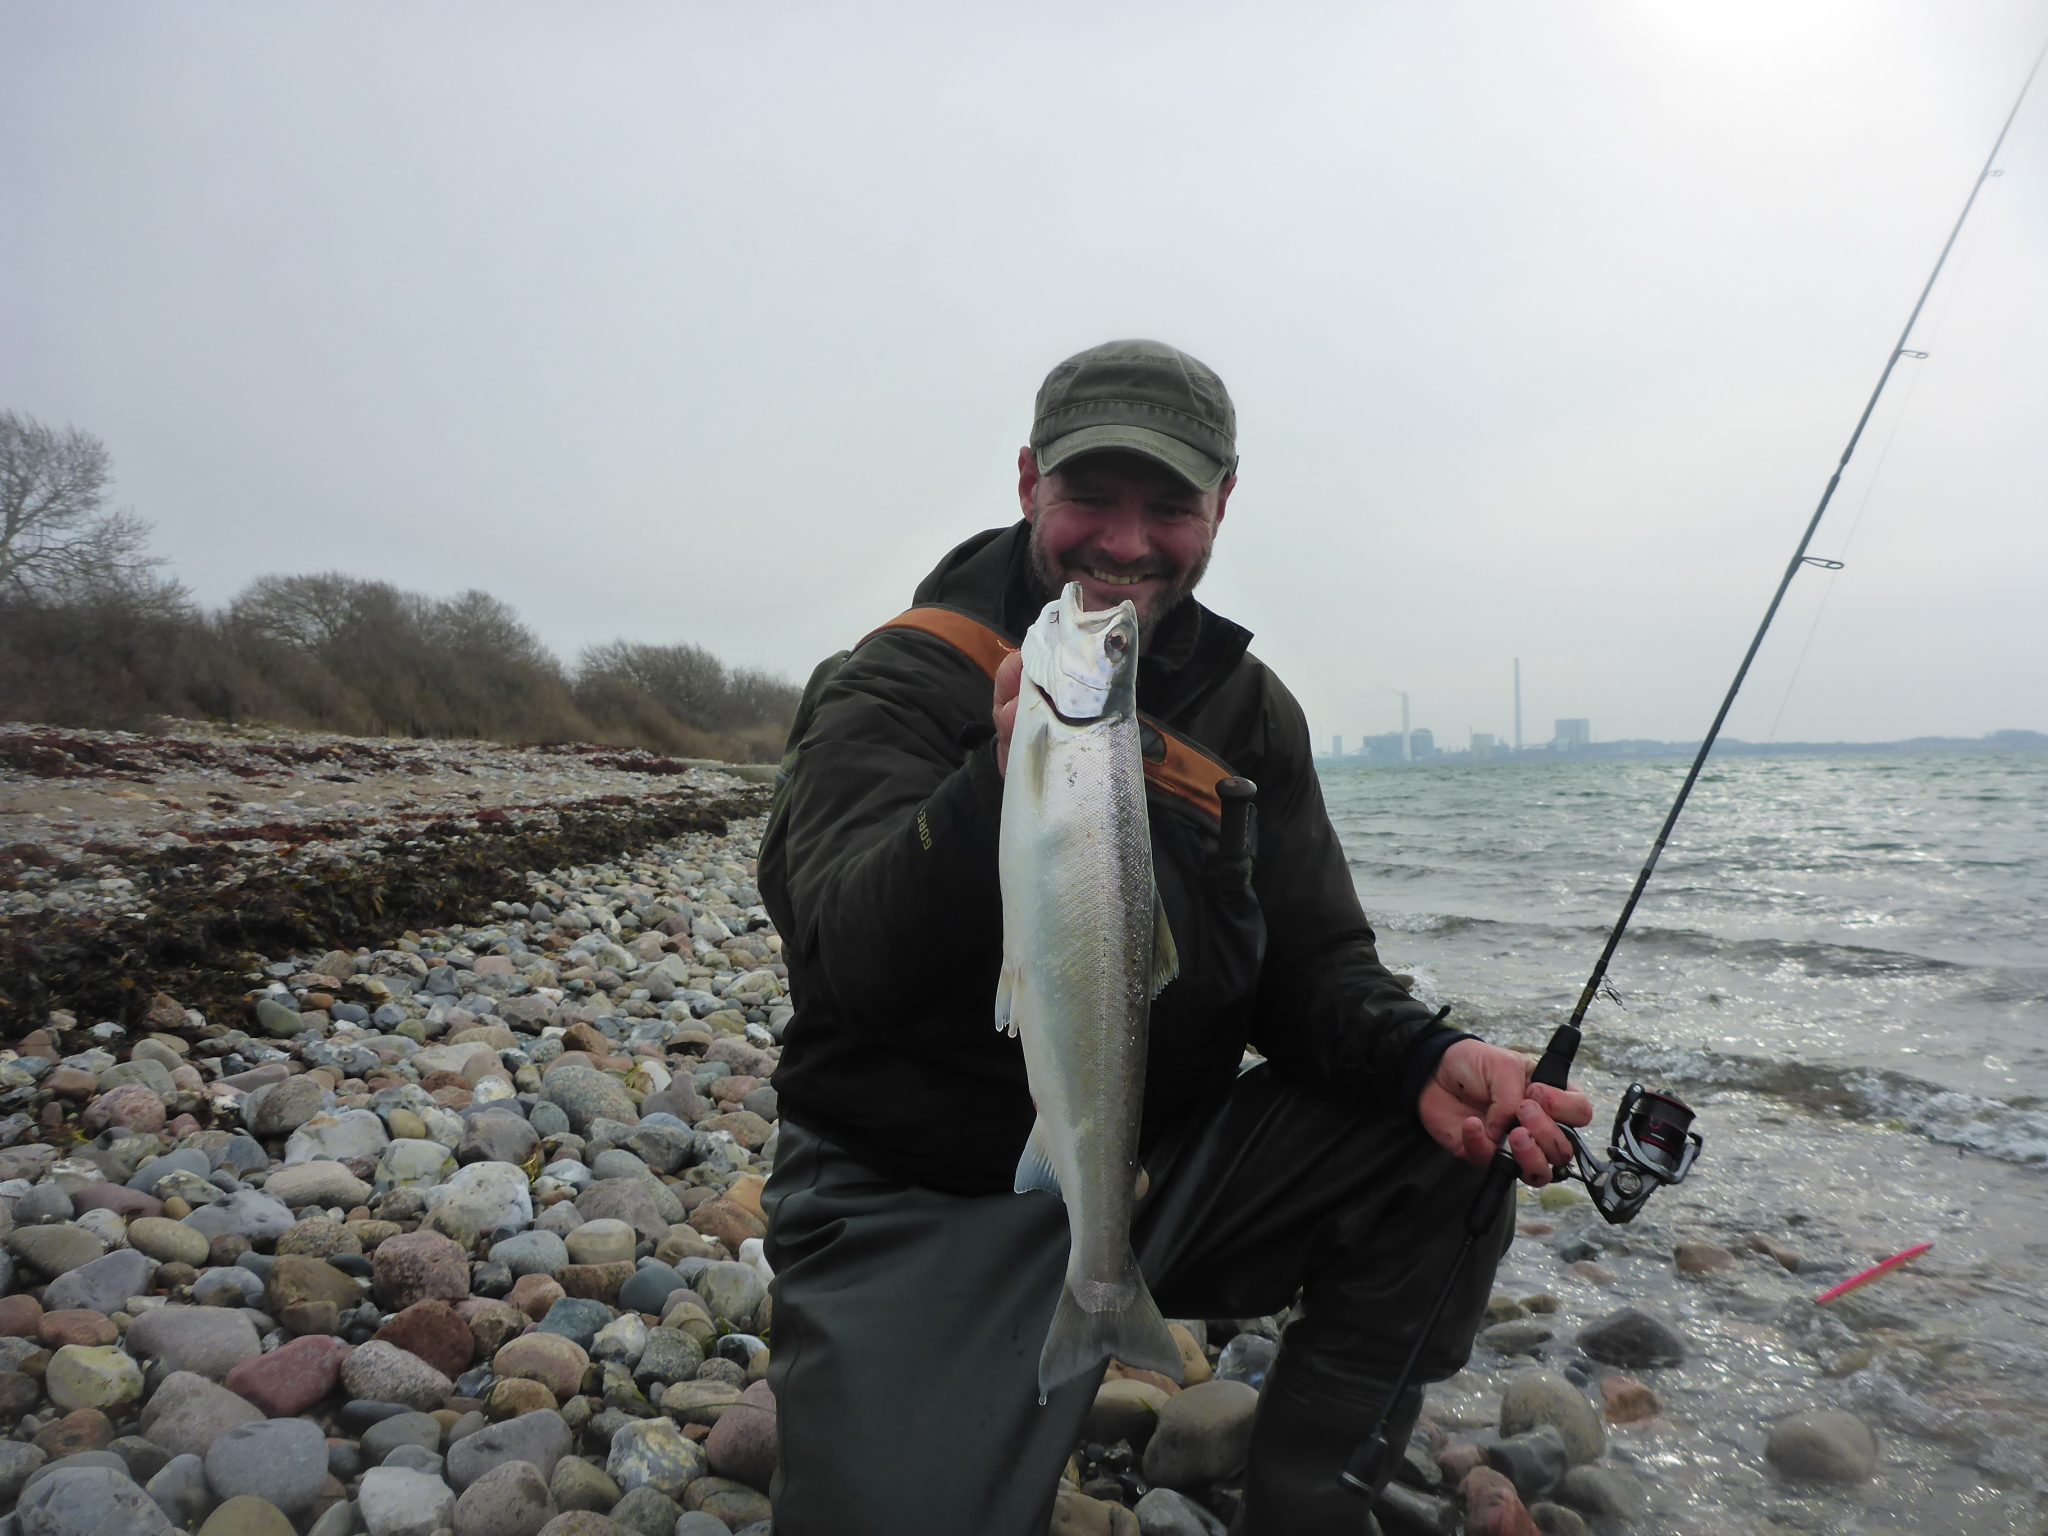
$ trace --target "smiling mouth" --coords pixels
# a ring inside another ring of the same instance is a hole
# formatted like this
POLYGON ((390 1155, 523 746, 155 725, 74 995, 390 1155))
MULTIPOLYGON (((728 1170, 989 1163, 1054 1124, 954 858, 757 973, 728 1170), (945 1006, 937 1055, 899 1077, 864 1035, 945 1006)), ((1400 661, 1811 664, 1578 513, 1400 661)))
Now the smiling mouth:
POLYGON ((1113 587, 1134 586, 1155 578, 1152 573, 1128 574, 1116 574, 1093 568, 1078 567, 1080 574, 1101 585, 1113 587))

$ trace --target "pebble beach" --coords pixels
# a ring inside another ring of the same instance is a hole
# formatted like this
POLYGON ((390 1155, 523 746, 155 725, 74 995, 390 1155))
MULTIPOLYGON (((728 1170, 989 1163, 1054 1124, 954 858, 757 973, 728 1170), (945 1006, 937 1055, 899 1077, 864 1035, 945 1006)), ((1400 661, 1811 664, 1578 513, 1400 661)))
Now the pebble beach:
MULTIPOLYGON (((0 728, 0 1536, 711 1536, 772 1531, 774 1320, 759 1198, 776 1149, 778 1041, 791 1013, 777 938, 752 881, 767 792, 761 771, 610 750, 384 741, 183 726, 165 737, 0 728)), ((1766 1331, 1817 1288, 1810 1261, 1783 1232, 1603 1226, 1579 1190, 1523 1191, 1519 1230, 1468 1370, 1435 1390, 1377 1519, 1386 1532, 1751 1532, 1855 1530, 1858 1493, 1890 1454, 1865 1416, 1788 1403, 1746 1450, 1753 1479, 1790 1492, 1770 1516, 1738 1497, 1704 1514, 1659 1486, 1666 1448, 1711 1431, 1716 1391, 1689 1315, 1766 1331)), ((1179 1320, 1183 1382, 1112 1366, 1057 1496, 1053 1532, 1215 1536, 1234 1515, 1246 1440, 1284 1317, 1179 1320)), ((1855 1370, 1859 1339, 1847 1324, 1815 1346, 1815 1374, 1855 1370)), ((900 1490, 906 1532, 917 1531, 915 1490, 900 1490)))

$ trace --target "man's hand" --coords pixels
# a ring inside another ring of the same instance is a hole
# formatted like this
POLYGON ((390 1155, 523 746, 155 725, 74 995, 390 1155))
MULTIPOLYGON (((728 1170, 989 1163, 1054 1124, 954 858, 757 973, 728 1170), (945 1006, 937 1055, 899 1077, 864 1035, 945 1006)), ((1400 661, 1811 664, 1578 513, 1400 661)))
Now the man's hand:
POLYGON ((1023 667, 1021 652, 1014 652, 1004 657, 995 676, 994 685, 993 723, 995 730, 995 756, 999 774, 1006 775, 1008 752, 1014 728, 1023 667))
POLYGON ((1584 1126, 1592 1121, 1591 1100, 1577 1090, 1529 1084, 1534 1062, 1504 1048, 1469 1039, 1457 1041, 1446 1051, 1418 1099, 1417 1112, 1426 1130, 1441 1147, 1471 1164, 1483 1166, 1493 1158, 1503 1135, 1525 1182, 1539 1188, 1551 1182, 1552 1168, 1572 1162, 1572 1147, 1559 1125, 1584 1126))

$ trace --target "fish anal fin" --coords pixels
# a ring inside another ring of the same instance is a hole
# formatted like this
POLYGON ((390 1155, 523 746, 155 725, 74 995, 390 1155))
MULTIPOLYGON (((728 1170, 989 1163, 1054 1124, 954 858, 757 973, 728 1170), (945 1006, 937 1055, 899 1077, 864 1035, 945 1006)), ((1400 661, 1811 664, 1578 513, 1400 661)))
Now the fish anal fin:
POLYGON ((1037 1190, 1063 1195, 1049 1155, 1049 1139, 1046 1123, 1042 1117, 1035 1120, 1017 1166, 1013 1189, 1019 1194, 1037 1190))
POLYGON ((1152 967, 1149 979, 1149 993, 1154 997, 1179 974, 1179 957, 1164 908, 1155 888, 1153 899, 1154 922, 1152 967))

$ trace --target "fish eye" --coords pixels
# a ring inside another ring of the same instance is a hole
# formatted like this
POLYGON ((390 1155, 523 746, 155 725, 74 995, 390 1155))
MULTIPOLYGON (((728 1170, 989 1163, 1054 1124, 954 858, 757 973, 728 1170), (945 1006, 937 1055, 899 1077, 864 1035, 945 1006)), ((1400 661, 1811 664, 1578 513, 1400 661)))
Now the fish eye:
POLYGON ((1112 657, 1121 657, 1128 648, 1128 640, 1121 632, 1113 631, 1105 637, 1105 648, 1112 657))

